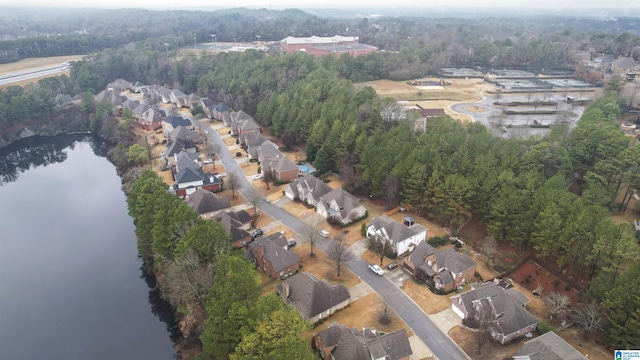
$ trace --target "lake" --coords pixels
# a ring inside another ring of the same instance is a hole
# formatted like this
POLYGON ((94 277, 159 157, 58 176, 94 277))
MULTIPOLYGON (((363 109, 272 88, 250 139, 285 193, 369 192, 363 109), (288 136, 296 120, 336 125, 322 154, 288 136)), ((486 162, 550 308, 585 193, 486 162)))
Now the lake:
POLYGON ((85 135, 67 135, 49 138, 28 138, 0 150, 0 320, 0 359, 176 359, 172 338, 176 336, 171 310, 152 288, 155 279, 143 274, 137 252, 133 221, 127 212, 126 198, 114 166, 105 157, 107 146, 100 141, 85 135))

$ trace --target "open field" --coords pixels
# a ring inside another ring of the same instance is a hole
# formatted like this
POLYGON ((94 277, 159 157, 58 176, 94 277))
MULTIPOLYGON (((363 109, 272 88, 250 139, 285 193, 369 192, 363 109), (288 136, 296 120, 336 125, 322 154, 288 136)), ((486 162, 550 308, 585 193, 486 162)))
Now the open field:
POLYGON ((81 60, 84 55, 71 55, 69 56, 43 57, 44 58, 29 58, 20 60, 16 62, 4 64, 0 64, 0 74, 11 72, 29 70, 27 69, 36 68, 52 65, 60 64, 66 62, 81 60))
POLYGON ((438 87, 423 89, 409 85, 402 81, 379 80, 370 82, 362 83, 362 85, 367 85, 372 86, 381 97, 391 97, 397 100, 404 100, 409 101, 413 105, 419 105, 424 108, 440 108, 444 109, 446 114, 457 120, 466 122, 473 120, 469 116, 457 113, 449 109, 450 105, 463 102, 466 103, 479 101, 483 96, 481 91, 488 90, 492 91, 496 89, 495 85, 486 83, 479 79, 453 79, 447 81, 451 84, 443 88, 438 87))

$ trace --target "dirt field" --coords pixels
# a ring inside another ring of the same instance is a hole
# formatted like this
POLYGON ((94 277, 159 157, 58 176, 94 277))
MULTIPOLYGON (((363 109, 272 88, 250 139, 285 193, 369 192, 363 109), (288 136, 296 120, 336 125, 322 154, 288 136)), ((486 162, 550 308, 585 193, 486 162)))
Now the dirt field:
POLYGON ((363 83, 362 85, 371 85, 381 97, 391 97, 397 100, 407 100, 413 105, 419 105, 424 108, 440 108, 444 109, 446 114, 457 120, 467 122, 473 120, 469 116, 456 113, 449 109, 450 105, 461 102, 475 102, 481 99, 483 90, 488 90, 492 91, 497 88, 493 85, 482 81, 478 79, 453 79, 447 81, 451 84, 443 88, 445 89, 419 89, 404 82, 400 81, 381 80, 363 83))
POLYGON ((51 65, 61 64, 67 62, 81 60, 84 55, 72 55, 68 56, 45 57, 41 58, 31 58, 23 59, 19 61, 11 63, 4 64, 0 64, 0 73, 4 74, 5 73, 17 71, 21 71, 33 68, 37 68, 46 66, 51 65))
POLYGON ((567 284, 559 279, 558 279, 543 267, 532 260, 529 260, 516 269, 510 276, 514 281, 516 283, 523 287, 529 292, 534 291, 540 284, 543 288, 543 296, 555 291, 568 295, 572 300, 572 306, 574 307, 578 305, 577 293, 574 289, 566 288, 567 284))

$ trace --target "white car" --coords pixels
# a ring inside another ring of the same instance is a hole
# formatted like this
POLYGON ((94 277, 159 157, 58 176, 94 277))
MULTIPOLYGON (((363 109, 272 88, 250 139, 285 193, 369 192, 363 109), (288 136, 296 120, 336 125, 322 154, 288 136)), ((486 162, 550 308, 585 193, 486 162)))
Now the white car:
POLYGON ((384 276, 384 270, 379 267, 378 265, 377 265, 372 264, 368 265, 369 269, 378 275, 382 276, 383 274, 384 276))
POLYGON ((259 174, 253 175, 251 178, 251 180, 257 180, 263 178, 263 174, 261 173, 259 174))
POLYGON ((320 230, 320 234, 322 237, 326 237, 325 238, 329 236, 329 233, 327 231, 323 230, 321 232, 320 230))
POLYGON ((208 134, 208 131, 206 130, 203 132, 206 134, 208 134))
POLYGON ((220 173, 216 176, 219 178, 222 178, 227 176, 227 173, 220 173))
POLYGON ((206 159, 204 162, 204 164, 209 164, 213 163, 213 160, 211 159, 206 159))

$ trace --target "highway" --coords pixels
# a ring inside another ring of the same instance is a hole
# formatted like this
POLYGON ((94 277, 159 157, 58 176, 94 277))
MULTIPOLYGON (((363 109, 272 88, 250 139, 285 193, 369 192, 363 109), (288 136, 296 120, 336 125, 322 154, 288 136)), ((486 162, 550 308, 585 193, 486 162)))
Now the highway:
POLYGON ((65 71, 69 70, 69 63, 62 63, 61 64, 29 69, 24 70, 10 73, 0 74, 0 86, 7 85, 28 80, 35 78, 46 76, 53 76, 58 75, 65 71))
MULTIPOLYGON (((354 256, 351 260, 346 263, 347 268, 369 285, 379 294, 390 294, 389 303, 397 315, 403 319, 411 329, 431 350, 441 360, 450 359, 455 360, 468 359, 467 355, 445 334, 440 331, 423 310, 388 279, 377 275, 368 269, 368 264, 358 256, 354 256)), ((261 196, 244 174, 226 145, 216 131, 209 126, 196 120, 191 121, 202 130, 207 130, 207 140, 219 147, 218 155, 226 170, 228 175, 235 174, 239 180, 238 190, 246 198, 254 196, 261 196)), ((279 207, 262 200, 257 207, 298 234, 305 234, 308 230, 308 225, 279 207)), ((315 244, 326 252, 334 239, 319 237, 315 244)))

